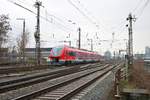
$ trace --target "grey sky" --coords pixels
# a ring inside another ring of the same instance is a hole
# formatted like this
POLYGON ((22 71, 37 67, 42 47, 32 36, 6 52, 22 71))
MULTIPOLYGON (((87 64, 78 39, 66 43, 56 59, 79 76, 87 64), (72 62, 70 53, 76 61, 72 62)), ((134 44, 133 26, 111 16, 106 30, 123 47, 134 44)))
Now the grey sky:
MULTIPOLYGON (((150 3, 146 6, 143 13, 141 15, 141 11, 144 5, 147 0, 70 0, 74 4, 85 14, 88 18, 84 16, 74 7, 69 2, 69 0, 41 0, 44 7, 45 8, 41 8, 41 15, 48 19, 51 23, 41 19, 41 33, 42 47, 51 47, 57 45, 61 45, 60 41, 67 40, 71 40, 73 46, 76 46, 76 41, 78 36, 77 32, 77 28, 81 26, 82 32, 82 48, 90 49, 89 41, 87 41, 87 37, 94 40, 94 49, 97 51, 102 53, 107 50, 112 50, 125 49, 125 41, 122 40, 128 38, 128 32, 125 26, 128 22, 127 23, 126 19, 131 11, 137 18, 137 21, 133 25, 134 52, 144 52, 145 46, 150 46, 150 24, 149 20, 150 16, 150 3), (112 35, 113 31, 115 33, 114 38, 121 41, 114 42, 111 48, 110 44, 112 39, 112 35), (110 40, 107 42, 101 42, 101 45, 98 44, 100 40, 110 40), (96 32, 99 38, 98 40, 96 37, 96 32), (99 28, 95 27, 99 24, 99 28), (70 38, 66 37, 70 34, 70 38), (54 15, 54 17, 48 15, 54 15), (77 24, 72 24, 74 22, 77 24), (54 33, 54 38, 52 37, 54 33)), ((6 0, 0 0, 0 14, 9 14, 11 20, 11 24, 13 29, 11 38, 15 44, 15 38, 21 33, 22 29, 22 21, 17 21, 16 18, 22 17, 26 19, 26 26, 30 33, 30 44, 28 44, 28 47, 32 47, 35 46, 34 34, 35 30, 36 20, 36 16, 29 12, 11 3, 6 0)), ((16 2, 36 12, 36 10, 33 5, 35 0, 10 0, 16 2)))

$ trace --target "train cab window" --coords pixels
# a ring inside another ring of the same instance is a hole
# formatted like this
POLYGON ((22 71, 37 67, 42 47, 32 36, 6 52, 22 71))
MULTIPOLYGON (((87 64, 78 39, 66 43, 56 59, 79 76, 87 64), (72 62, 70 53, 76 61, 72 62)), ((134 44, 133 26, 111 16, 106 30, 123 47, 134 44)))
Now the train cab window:
POLYGON ((64 48, 61 47, 56 47, 52 49, 51 52, 53 56, 60 56, 61 52, 62 54, 62 49, 64 48))

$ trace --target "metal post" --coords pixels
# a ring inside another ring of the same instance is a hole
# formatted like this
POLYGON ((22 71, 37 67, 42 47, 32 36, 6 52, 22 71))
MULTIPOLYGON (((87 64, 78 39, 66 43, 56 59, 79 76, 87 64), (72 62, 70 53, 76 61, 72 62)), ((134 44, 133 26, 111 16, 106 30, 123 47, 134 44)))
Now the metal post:
POLYGON ((79 42, 78 47, 80 50, 81 46, 81 30, 80 26, 78 30, 79 32, 79 42))
POLYGON ((61 42, 68 42, 70 47, 71 47, 71 41, 58 41, 61 42))
POLYGON ((88 39, 86 40, 90 41, 91 51, 93 51, 93 39, 88 39))
POLYGON ((120 100, 120 85, 119 87, 120 79, 121 69, 119 69, 115 74, 115 85, 116 95, 115 96, 117 100, 120 100))
POLYGON ((69 42, 69 46, 71 47, 71 41, 67 41, 69 42))
MULTIPOLYGON (((25 39, 23 39, 23 63, 25 63, 25 39)), ((23 37, 25 37, 25 18, 23 21, 23 37)))
POLYGON ((36 56, 36 60, 37 60, 36 64, 39 65, 40 65, 41 52, 40 49, 40 6, 43 4, 41 2, 37 1, 35 2, 35 6, 37 9, 37 23, 35 35, 36 45, 36 51, 35 49, 36 56))
POLYGON ((133 65, 133 41, 132 28, 132 21, 135 21, 136 18, 133 18, 131 13, 130 13, 127 19, 128 21, 129 19, 129 25, 127 25, 128 27, 129 36, 128 45, 128 50, 127 63, 127 67, 126 65, 127 69, 127 74, 128 72, 127 76, 127 80, 128 80, 130 75, 131 75, 131 68, 133 65))
POLYGON ((24 40, 25 34, 25 19, 23 18, 17 18, 17 20, 23 20, 23 39, 22 37, 23 41, 22 40, 23 44, 23 52, 22 50, 23 63, 25 63, 25 38, 24 40))
POLYGON ((133 18, 131 13, 130 13, 127 19, 128 21, 129 19, 129 28, 128 26, 129 35, 128 48, 128 54, 129 58, 128 56, 129 60, 128 58, 128 63, 131 67, 133 64, 133 40, 132 27, 132 20, 135 21, 135 18, 133 18))
POLYGON ((91 38, 91 51, 93 51, 93 40, 91 38))

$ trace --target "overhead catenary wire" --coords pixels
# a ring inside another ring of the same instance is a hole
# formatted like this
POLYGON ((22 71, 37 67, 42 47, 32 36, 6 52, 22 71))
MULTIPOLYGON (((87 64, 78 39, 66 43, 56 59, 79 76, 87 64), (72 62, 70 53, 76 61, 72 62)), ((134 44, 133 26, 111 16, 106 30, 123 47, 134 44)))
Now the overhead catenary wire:
MULTIPOLYGON (((73 29, 67 28, 68 26, 62 25, 66 23, 62 20, 62 15, 60 19, 58 16, 55 16, 54 14, 50 14, 45 7, 43 7, 45 9, 45 13, 46 15, 45 15, 46 17, 45 17, 46 19, 45 19, 46 20, 49 15, 50 19, 54 20, 55 18, 57 21, 61 22, 57 24, 61 24, 62 27, 67 29, 68 30, 74 31, 72 30, 73 29), (64 23, 62 24, 62 23, 64 23)), ((30 4, 32 6, 32 4, 27 2, 26 2, 28 5, 30 4)), ((23 3, 24 0, 22 1, 21 0, 18 0, 23 3)), ((31 1, 32 3, 34 3, 34 1, 31 1)), ((68 21, 67 19, 64 19, 68 21)), ((27 0, 24 1, 27 1, 27 0)))
POLYGON ((68 0, 69 3, 81 13, 89 22, 96 26, 95 22, 87 15, 81 10, 80 11, 80 7, 79 9, 71 0, 68 0))
MULTIPOLYGON (((21 5, 21 4, 19 4, 11 0, 8 0, 10 2, 30 12, 35 15, 37 14, 33 11, 21 5)), ((68 31, 66 31, 67 30, 73 31, 72 29, 70 29, 65 26, 61 24, 58 21, 57 24, 54 25, 57 25, 59 27, 59 29, 61 28, 62 31, 68 32, 68 31), (65 29, 62 29, 61 27, 65 28, 65 29), (67 29, 65 30, 65 29, 67 29), (59 25, 59 26, 58 25, 59 25)), ((40 16, 44 20, 52 24, 54 24, 54 23, 52 23, 49 19, 43 16, 40 16)), ((53 17, 56 18, 56 17, 53 16, 53 17)), ((58 19, 58 18, 57 18, 58 19)))
POLYGON ((139 1, 135 7, 131 12, 132 13, 136 15, 137 19, 139 19, 143 13, 145 9, 148 5, 150 0, 139 0, 139 1))
POLYGON ((74 25, 72 24, 77 25, 78 22, 74 21, 70 19, 68 19, 61 15, 61 18, 56 15, 58 14, 52 13, 52 14, 48 12, 46 6, 45 9, 45 16, 47 17, 48 16, 52 18, 52 17, 62 23, 72 25, 70 24, 74 25))
POLYGON ((21 3, 25 4, 29 6, 32 6, 33 8, 33 3, 35 2, 30 3, 25 0, 16 0, 19 1, 21 3))
MULTIPOLYGON (((65 33, 70 33, 74 30, 67 28, 66 26, 63 25, 63 24, 60 24, 63 23, 63 20, 60 19, 60 18, 58 18, 57 16, 51 14, 49 14, 49 16, 45 17, 41 15, 40 17, 41 17, 41 19, 44 19, 46 22, 50 23, 58 27, 57 28, 58 30, 64 31, 65 33), (51 20, 49 20, 50 17, 52 19, 56 21, 51 21, 51 20), (60 23, 60 22, 62 22, 60 23)), ((36 13, 34 13, 35 12, 23 6, 21 4, 18 4, 18 3, 11 1, 11 3, 14 3, 16 5, 32 13, 32 14, 36 15, 36 13)), ((44 35, 44 34, 41 34, 41 35, 44 35)))
MULTIPOLYGON (((82 10, 81 7, 78 7, 77 3, 75 3, 70 0, 68 0, 69 4, 70 4, 83 16, 93 25, 94 25, 94 26, 96 29, 98 31, 101 29, 102 29, 101 27, 100 29, 99 21, 86 9, 83 5, 83 4, 80 4, 82 3, 78 0, 76 0, 80 6, 81 5, 82 5, 82 10)), ((97 35, 96 39, 98 37, 97 35)), ((96 32, 98 33, 100 32, 96 32)), ((104 29, 105 28, 103 28, 103 29, 104 29)), ((86 36, 87 38, 87 35, 86 36)))
MULTIPOLYGON (((47 21, 47 17, 51 18, 53 21, 55 19, 56 20, 60 22, 62 22, 58 24, 60 24, 60 25, 68 30, 73 31, 73 30, 67 27, 62 24, 61 23, 65 23, 63 20, 56 16, 48 13, 49 12, 45 12, 47 13, 46 17, 47 15, 46 19, 47 21)), ((53 23, 53 22, 54 21, 50 22, 53 23)))
MULTIPOLYGON (((132 13, 136 13, 137 19, 139 19, 140 17, 143 14, 144 10, 148 6, 149 0, 146 0, 145 3, 144 3, 144 0, 139 0, 136 6, 134 7, 134 9, 132 10, 132 13), (143 4, 143 7, 142 4, 143 4), (144 3, 144 4, 143 3, 144 3), (142 6, 142 7, 141 6, 142 6)), ((123 31, 125 31, 126 28, 125 26, 126 24, 125 25, 126 21, 123 21, 116 27, 116 29, 122 29, 122 31, 119 32, 119 33, 122 33, 123 31), (123 25, 123 26, 122 26, 123 25), (124 28, 123 27, 124 27, 124 28)))
POLYGON ((143 6, 140 10, 138 17, 139 19, 143 13, 145 9, 148 5, 150 0, 146 0, 145 4, 143 6))
MULTIPOLYGON (((126 22, 126 20, 124 20, 120 22, 117 26, 111 28, 115 31, 119 29, 122 29, 118 32, 121 33, 124 31, 125 31, 126 27, 125 28, 126 22)), ((137 4, 131 11, 133 13, 138 12, 138 10, 140 6, 142 3, 140 3, 144 0, 139 0, 137 4)), ((124 19, 125 19, 125 18, 124 17, 124 19)))
POLYGON ((26 10, 32 13, 32 14, 36 15, 37 14, 33 11, 17 3, 11 0, 7 0, 10 2, 26 10))
POLYGON ((139 0, 137 4, 133 9, 133 10, 130 11, 133 13, 135 13, 142 3, 140 3, 144 0, 139 0))
MULTIPOLYGON (((149 2, 149 0, 146 0, 146 2, 144 3, 144 0, 140 0, 137 3, 137 5, 131 10, 131 13, 137 13, 136 15, 137 15, 137 18, 139 18, 143 12, 145 8, 145 9, 149 2), (144 3, 144 5, 142 6, 142 8, 140 8, 143 2, 144 3), (138 14, 139 11, 139 14, 138 14)), ((115 31, 115 30, 121 29, 122 28, 124 29, 121 32, 123 32, 125 28, 125 25, 126 25, 126 20, 124 20, 122 21, 116 26, 111 28, 115 31), (123 27, 124 27, 124 28, 123 27)), ((125 19, 125 18, 124 18, 125 19)))
MULTIPOLYGON (((31 3, 35 3, 37 1, 35 0, 29 0, 31 3)), ((27 1, 28 0, 23 0, 23 1, 27 1)))
MULTIPOLYGON (((76 0, 81 7, 83 8, 86 13, 87 15, 88 13, 89 18, 91 18, 92 19, 94 23, 93 24, 99 29, 100 28, 100 24, 98 19, 94 16, 93 15, 81 2, 82 1, 76 0)), ((102 24, 101 26, 103 26, 102 24)))

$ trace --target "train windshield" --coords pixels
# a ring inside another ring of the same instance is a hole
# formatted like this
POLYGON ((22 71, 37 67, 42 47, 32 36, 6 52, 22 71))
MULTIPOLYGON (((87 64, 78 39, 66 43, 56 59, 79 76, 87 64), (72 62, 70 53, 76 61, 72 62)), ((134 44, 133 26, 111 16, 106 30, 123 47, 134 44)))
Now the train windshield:
POLYGON ((63 48, 61 47, 56 47, 51 50, 51 55, 54 56, 60 56, 63 48))

